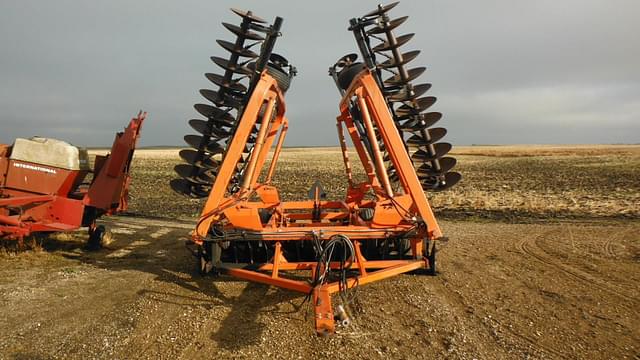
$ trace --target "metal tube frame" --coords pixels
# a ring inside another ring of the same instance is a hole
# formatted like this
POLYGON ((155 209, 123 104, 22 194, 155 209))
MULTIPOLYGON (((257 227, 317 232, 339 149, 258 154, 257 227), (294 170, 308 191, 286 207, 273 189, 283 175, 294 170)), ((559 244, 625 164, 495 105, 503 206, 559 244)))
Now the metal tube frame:
MULTIPOLYGON (((343 124, 350 136, 367 174, 367 182, 357 185, 350 182, 346 201, 322 201, 318 200, 281 202, 274 187, 269 186, 288 126, 284 114, 284 99, 274 79, 264 71, 239 122, 237 128, 192 238, 195 243, 234 241, 268 241, 274 243, 274 254, 269 262, 247 266, 223 263, 219 269, 223 273, 243 279, 283 288, 311 295, 315 312, 315 326, 318 334, 329 334, 335 330, 334 317, 330 295, 341 290, 339 282, 326 282, 312 286, 311 282, 287 277, 288 271, 308 271, 311 279, 318 270, 316 262, 288 262, 282 251, 282 241, 302 241, 315 239, 324 242, 336 235, 347 235, 354 244, 355 254, 351 257, 352 268, 358 270, 357 275, 347 278, 346 287, 351 288, 419 269, 429 268, 429 261, 423 252, 425 242, 439 239, 442 234, 431 209, 380 89, 369 70, 365 70, 356 77, 340 102, 340 115, 336 119, 347 176, 350 176, 350 165, 343 133, 343 124), (270 124, 270 110, 265 111, 255 151, 250 160, 256 164, 248 185, 243 191, 225 197, 232 170, 236 165, 252 128, 259 119, 258 112, 266 100, 271 105, 277 102, 275 118, 270 124), (411 242, 410 257, 394 260, 367 260, 360 250, 360 243, 374 239, 387 239, 399 236, 409 237, 411 242), (363 144, 366 136, 371 144, 377 144, 373 130, 375 125, 400 178, 403 193, 394 194, 391 190, 379 147, 374 146, 371 160, 363 144), (265 183, 257 183, 257 177, 278 130, 280 134, 265 183), (357 129, 349 109, 355 97, 367 131, 364 135, 357 129), (364 221, 358 216, 357 208, 372 207, 376 212, 372 221, 364 221), (224 237, 215 238, 208 235, 212 224, 223 230, 224 237), (260 209, 273 211, 268 223, 262 223, 258 214, 260 209), (375 200, 364 200, 365 192, 372 190, 378 195, 375 200), (249 201, 249 196, 255 192, 261 197, 261 201, 249 201), (321 216, 313 215, 319 207, 321 216)), ((335 268, 340 265, 332 261, 328 268, 335 268)))

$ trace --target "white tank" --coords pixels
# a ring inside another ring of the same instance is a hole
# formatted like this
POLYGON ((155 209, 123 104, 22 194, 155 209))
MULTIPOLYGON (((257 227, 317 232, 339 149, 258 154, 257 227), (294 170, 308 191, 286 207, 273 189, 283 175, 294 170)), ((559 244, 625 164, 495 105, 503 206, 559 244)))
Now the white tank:
POLYGON ((63 141, 54 139, 38 137, 33 137, 30 139, 17 138, 11 151, 10 159, 38 164, 70 170, 89 170, 89 158, 86 148, 79 148, 63 141))

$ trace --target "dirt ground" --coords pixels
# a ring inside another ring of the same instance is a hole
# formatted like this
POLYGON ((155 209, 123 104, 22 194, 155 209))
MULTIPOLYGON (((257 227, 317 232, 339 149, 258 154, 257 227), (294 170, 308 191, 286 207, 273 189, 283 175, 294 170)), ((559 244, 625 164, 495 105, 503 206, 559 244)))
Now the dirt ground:
POLYGON ((194 273, 194 259, 183 245, 192 224, 154 218, 123 216, 104 221, 115 234, 115 243, 95 253, 83 249, 85 234, 79 233, 44 240, 43 250, 0 254, 0 359, 96 358, 192 359, 197 358, 277 358, 290 359, 337 358, 423 358, 488 359, 528 358, 640 359, 640 223, 634 220, 606 221, 574 221, 519 224, 494 222, 442 221, 443 229, 452 239, 440 249, 438 276, 406 275, 360 287, 353 325, 326 339, 314 335, 311 305, 301 296, 290 292, 226 278, 200 277, 194 273))
MULTIPOLYGON (((450 191, 428 195, 445 234, 452 240, 440 247, 437 276, 404 275, 358 288, 357 304, 351 308, 354 324, 325 339, 315 335, 311 305, 299 294, 227 278, 200 277, 195 271, 195 258, 185 249, 185 241, 203 202, 179 197, 166 186, 175 175, 172 167, 180 161, 176 149, 137 151, 134 159, 130 214, 102 220, 114 233, 115 243, 97 252, 84 250, 85 232, 55 236, 44 241, 39 249, 16 253, 0 248, 0 359, 39 359, 138 358, 161 359, 224 358, 343 359, 359 358, 544 359, 640 359, 640 146, 477 146, 456 148, 457 168, 465 179, 450 191)), ((318 178, 332 198, 340 198, 345 192, 342 158, 337 148, 290 149, 283 151, 274 180, 285 200, 299 199, 318 178)))

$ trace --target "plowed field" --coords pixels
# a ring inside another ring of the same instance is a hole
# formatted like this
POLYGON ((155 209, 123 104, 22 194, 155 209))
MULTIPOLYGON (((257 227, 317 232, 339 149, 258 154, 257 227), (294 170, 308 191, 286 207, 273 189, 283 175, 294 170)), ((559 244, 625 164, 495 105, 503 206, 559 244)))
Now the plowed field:
MULTIPOLYGON (((404 275, 360 287, 353 325, 328 338, 318 338, 314 332, 311 306, 298 294, 224 277, 201 277, 195 273, 195 259, 183 246, 201 204, 174 196, 166 186, 177 158, 175 151, 142 151, 136 156, 131 213, 102 220, 114 233, 115 242, 100 251, 85 251, 85 232, 52 236, 28 251, 15 252, 8 244, 0 255, 0 359, 99 358, 132 358, 167 359, 220 358, 347 359, 360 358, 545 359, 640 358, 640 166, 639 147, 611 147, 604 151, 563 148, 470 148, 459 150, 459 169, 466 179, 453 190, 431 198, 449 242, 440 247, 438 276, 404 275)), ((340 175, 342 162, 335 149, 289 150, 283 154, 278 186, 286 199, 300 197, 319 177, 330 196, 340 198, 344 190, 340 175)))

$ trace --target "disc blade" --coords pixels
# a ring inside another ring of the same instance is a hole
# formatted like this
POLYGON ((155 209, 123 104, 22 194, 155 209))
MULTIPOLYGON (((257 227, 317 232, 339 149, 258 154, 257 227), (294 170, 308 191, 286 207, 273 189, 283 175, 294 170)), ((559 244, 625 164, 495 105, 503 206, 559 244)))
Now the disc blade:
POLYGON ((444 191, 454 186, 462 180, 462 176, 460 173, 454 172, 450 172, 445 174, 445 181, 440 183, 442 184, 434 191, 444 191))
MULTIPOLYGON (((184 136, 184 141, 193 148, 195 149, 199 149, 201 144, 202 144, 202 140, 205 138, 203 136, 195 135, 190 135, 190 134, 184 136)), ((205 140, 204 144, 206 145, 207 144, 209 140, 205 140)))
POLYGON ((437 143, 433 145, 435 153, 430 155, 428 151, 421 149, 417 150, 414 154, 411 155, 412 160, 416 161, 420 161, 424 162, 431 161, 441 158, 451 150, 452 145, 448 143, 437 143))
POLYGON ((186 196, 192 198, 202 198, 207 196, 210 189, 209 186, 200 185, 192 183, 185 179, 174 179, 170 181, 170 186, 172 190, 181 195, 186 196))
POLYGON ((389 85, 396 86, 401 86, 416 79, 418 77, 423 74, 427 67, 417 67, 419 68, 414 68, 407 71, 408 77, 406 80, 402 80, 401 76, 398 74, 391 77, 385 80, 384 83, 389 85))
POLYGON ((427 96, 429 97, 424 97, 412 100, 410 104, 406 104, 399 107, 395 110, 395 113, 398 118, 401 118, 408 115, 420 113, 430 107, 436 102, 437 98, 432 96, 427 96))
POLYGON ((188 177, 194 174, 199 174, 202 170, 203 169, 192 166, 188 164, 179 164, 175 166, 174 165, 173 169, 177 174, 184 178, 188 177))
POLYGON ((441 139, 447 134, 447 130, 445 128, 439 127, 437 128, 429 128, 427 131, 431 139, 431 142, 434 143, 441 139))
MULTIPOLYGON (((208 152, 213 155, 219 154, 223 154, 225 150, 225 148, 216 141, 215 140, 211 142, 210 142, 205 149, 208 152)), ((217 162, 214 161, 214 163, 217 167, 217 162)))
POLYGON ((440 140, 445 136, 447 132, 445 128, 432 128, 427 130, 431 138, 428 140, 424 138, 420 135, 414 135, 407 139, 406 143, 413 147, 421 147, 429 145, 434 143, 440 140))
POLYGON ((232 91, 243 93, 247 91, 247 88, 237 80, 231 80, 229 81, 225 80, 223 76, 216 74, 210 73, 206 73, 205 75, 207 79, 222 88, 227 90, 232 91))
POLYGON ((229 124, 231 127, 236 119, 226 111, 225 111, 213 106, 205 104, 195 104, 194 107, 197 112, 209 119, 215 119, 223 123, 229 124))
POLYGON ((236 63, 232 63, 228 60, 217 56, 212 56, 211 59, 215 64, 228 71, 236 73, 245 75, 249 75, 253 72, 244 66, 240 65, 236 63))
POLYGON ((420 54, 420 50, 413 50, 415 51, 410 51, 406 53, 402 54, 402 60, 398 60, 394 58, 388 59, 388 60, 383 62, 383 63, 378 64, 378 67, 384 69, 395 67, 398 67, 406 64, 413 60, 420 54))
MULTIPOLYGON (((436 123, 442 118, 442 114, 438 112, 429 112, 411 116, 404 117, 404 119, 409 119, 399 127, 403 130, 413 132, 419 132, 424 129, 428 128, 432 126, 436 123)), ((403 120, 403 118, 398 117, 399 120, 403 120)))
POLYGON ((424 191, 443 191, 449 189, 461 181, 462 177, 461 173, 453 172, 448 172, 443 176, 432 178, 432 180, 427 180, 422 183, 424 191))
POLYGON ((190 149, 184 149, 179 152, 180 157, 188 163, 194 166, 202 168, 211 169, 216 169, 220 164, 216 161, 214 161, 205 155, 199 155, 197 151, 190 149))
POLYGON ((439 158, 438 163, 440 167, 440 170, 436 170, 431 164, 424 164, 417 168, 416 171, 417 175, 421 178, 430 177, 441 175, 450 171, 456 165, 457 161, 454 157, 444 157, 440 159, 439 158))
MULTIPOLYGON (((222 128, 220 124, 216 124, 216 120, 210 120, 207 122, 203 120, 194 119, 188 124, 196 131, 203 135, 209 136, 217 140, 221 140, 227 138, 231 134, 231 130, 226 130, 222 128), (213 123, 214 126, 209 127, 209 123, 213 123)), ((223 126, 229 126, 226 122, 223 126)))
POLYGON ((251 31, 243 31, 239 26, 232 24, 224 22, 221 24, 230 31, 239 37, 246 39, 260 41, 264 40, 264 38, 260 35, 251 31))
POLYGON ((342 57, 336 62, 334 66, 342 68, 346 66, 350 65, 356 61, 358 56, 356 53, 351 53, 342 57))
POLYGON ((206 89, 200 89, 200 93, 204 98, 217 105, 219 105, 220 104, 222 99, 219 96, 217 91, 206 89))
POLYGON ((244 11, 239 9, 233 8, 231 8, 232 13, 233 12, 244 19, 246 19, 252 22, 261 23, 265 23, 268 22, 259 17, 255 15, 250 11, 244 11))
POLYGON ((210 185, 214 182, 214 178, 203 172, 202 169, 186 164, 179 164, 174 167, 174 170, 178 175, 192 183, 210 185))
POLYGON ((410 33, 397 37, 396 40, 395 44, 393 44, 389 41, 386 41, 382 43, 375 46, 372 50, 372 51, 377 52, 387 51, 392 50, 401 46, 405 44, 412 39, 415 34, 414 33, 410 33))
POLYGON ((170 186, 174 192, 184 196, 195 198, 192 193, 191 189, 192 187, 191 183, 184 179, 172 179, 170 182, 170 186))
MULTIPOLYGON (((230 132, 216 126, 221 126, 217 124, 215 119, 208 122, 204 120, 197 119, 193 119, 189 121, 189 125, 197 132, 203 135, 210 136, 219 139, 225 138, 229 136, 230 132), (214 126, 210 127, 209 122, 213 123, 214 126)), ((229 126, 226 122, 223 126, 229 126)))
POLYGON ((204 179, 208 178, 211 179, 210 175, 211 171, 207 169, 200 168, 192 166, 188 164, 179 164, 174 167, 174 171, 181 177, 186 178, 192 176, 196 176, 201 177, 204 179))
POLYGON ((213 127, 211 132, 213 137, 222 140, 220 139, 224 139, 228 137, 232 134, 231 130, 226 130, 222 128, 217 127, 213 127))
POLYGON ((286 67, 289 66, 289 62, 285 57, 281 55, 276 53, 272 53, 269 58, 269 63, 277 68, 281 70, 286 67))
POLYGON ((210 129, 209 129, 207 121, 202 120, 198 119, 190 119, 188 123, 195 131, 203 135, 210 135, 210 129))
POLYGON ((200 94, 208 100, 218 106, 222 106, 231 107, 237 109, 241 106, 242 102, 238 99, 232 96, 227 94, 219 95, 219 93, 213 90, 205 89, 201 89, 200 94))
POLYGON ((228 41, 222 40, 216 40, 218 44, 231 53, 242 57, 252 58, 257 58, 259 55, 251 50, 247 48, 243 47, 238 47, 233 43, 228 41))
POLYGON ((409 85, 401 88, 401 89, 394 92, 389 92, 388 100, 392 102, 399 102, 408 101, 417 98, 421 96, 425 93, 431 88, 431 84, 426 83, 424 84, 420 84, 412 86, 410 91, 409 89, 409 85))
POLYGON ((250 23, 249 26, 250 29, 267 34, 269 33, 271 28, 268 25, 255 23, 250 23))
MULTIPOLYGON (((212 140, 206 139, 204 145, 204 150, 212 154, 221 154, 224 150, 221 145, 216 142, 216 140, 212 140)), ((195 149, 199 149, 202 143, 203 137, 196 135, 185 135, 184 138, 185 142, 195 149)))
POLYGON ((383 6, 378 4, 378 8, 365 14, 363 17, 369 17, 378 16, 383 14, 395 7, 399 2, 400 1, 383 6))
POLYGON ((391 31, 403 23, 408 19, 408 16, 404 16, 390 21, 382 26, 379 26, 371 29, 366 32, 367 35, 374 35, 383 33, 387 31, 391 31))

